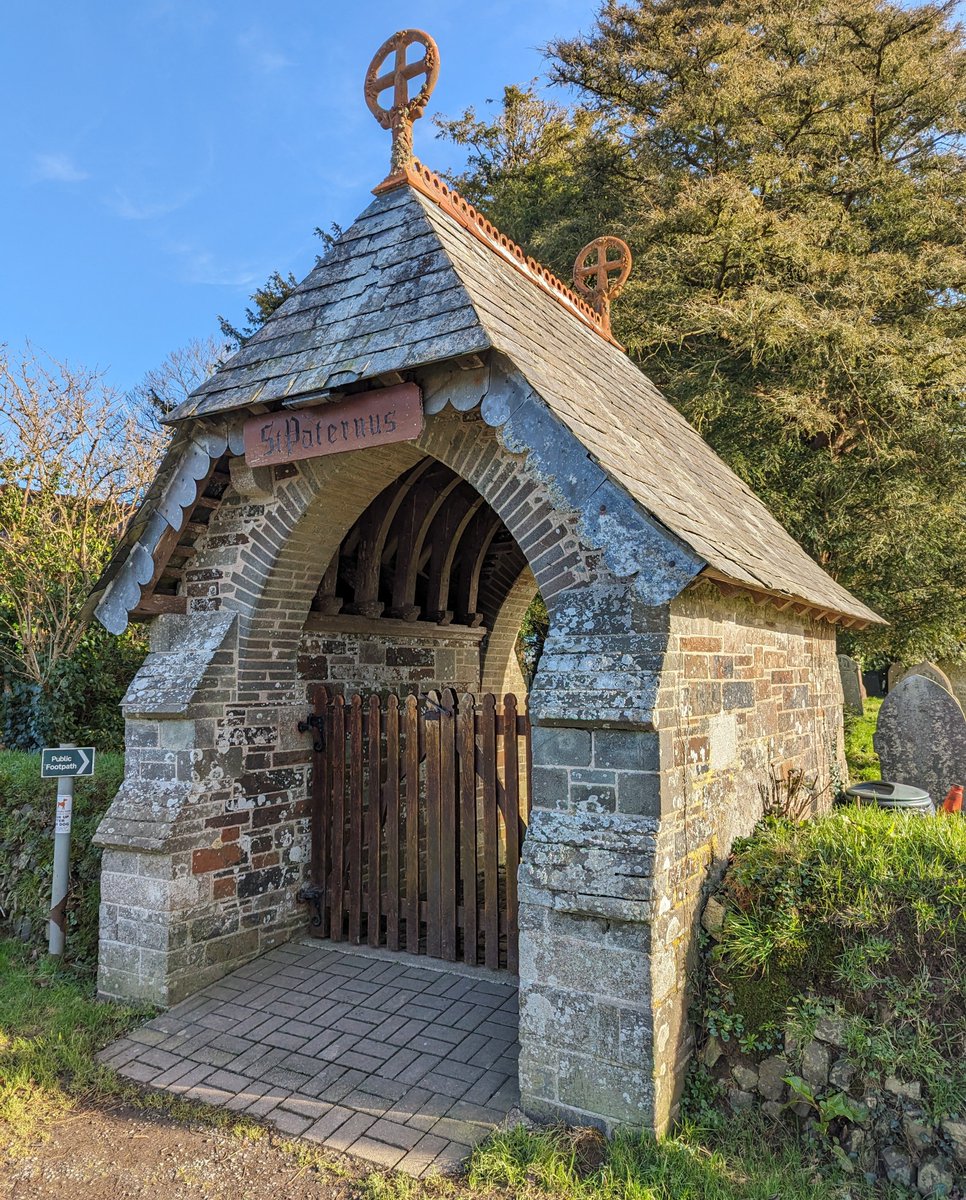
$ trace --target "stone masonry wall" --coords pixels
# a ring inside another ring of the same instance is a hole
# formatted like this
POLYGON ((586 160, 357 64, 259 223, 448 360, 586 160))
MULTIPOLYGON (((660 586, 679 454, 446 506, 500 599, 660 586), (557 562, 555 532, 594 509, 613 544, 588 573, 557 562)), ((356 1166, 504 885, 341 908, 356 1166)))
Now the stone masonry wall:
POLYGON ((337 616, 311 619, 300 639, 298 654, 298 674, 305 681, 325 683, 333 690, 350 696, 353 692, 392 691, 404 696, 410 692, 454 687, 459 691, 479 692, 481 685, 481 644, 485 631, 388 620, 337 616))
POLYGON ((613 1128, 621 1124, 665 1129, 674 1111, 691 1046, 687 1017, 687 983, 703 886, 726 857, 734 837, 749 832, 763 811, 759 785, 794 765, 816 775, 822 787, 842 770, 841 697, 833 629, 726 596, 710 585, 698 585, 661 609, 626 608, 627 636, 636 633, 638 664, 656 655, 652 728, 538 728, 534 730, 534 807, 521 870, 521 1085, 533 1113, 613 1128))
POLYGON ((708 877, 723 867, 734 838, 748 834, 763 812, 762 788, 798 769, 815 779, 825 805, 845 779, 841 684, 837 666, 835 627, 725 595, 708 583, 691 588, 672 603, 670 635, 656 711, 661 740, 661 822, 657 840, 651 988, 655 1027, 655 1078, 658 1124, 668 1121, 679 1094, 692 1040, 687 1023, 688 979, 696 949, 696 926, 708 877))

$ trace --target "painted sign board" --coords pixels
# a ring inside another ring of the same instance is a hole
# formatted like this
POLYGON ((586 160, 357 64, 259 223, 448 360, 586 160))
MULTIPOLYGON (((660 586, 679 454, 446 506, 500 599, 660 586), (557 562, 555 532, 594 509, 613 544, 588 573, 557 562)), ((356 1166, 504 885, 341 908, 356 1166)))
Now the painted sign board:
POLYGON ((82 748, 72 747, 68 748, 43 748, 41 759, 41 778, 50 778, 92 776, 94 771, 95 748, 91 747, 82 748))
POLYGON ((363 392, 339 402, 290 412, 268 413, 250 418, 244 425, 245 460, 250 467, 267 466, 396 442, 413 440, 421 433, 424 421, 421 392, 417 384, 406 383, 390 387, 363 392))

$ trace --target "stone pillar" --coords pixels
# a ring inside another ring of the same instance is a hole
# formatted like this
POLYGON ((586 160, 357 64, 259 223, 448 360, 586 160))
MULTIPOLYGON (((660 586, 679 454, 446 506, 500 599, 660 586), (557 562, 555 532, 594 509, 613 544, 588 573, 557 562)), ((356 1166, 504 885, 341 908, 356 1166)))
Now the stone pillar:
POLYGON ((658 734, 642 731, 544 727, 533 730, 534 802, 520 877, 521 1086, 524 1108, 535 1115, 611 1130, 621 1125, 650 1127, 654 1112, 651 985, 653 883, 658 801, 658 734))
POLYGON ((98 989, 102 997, 171 1005, 265 947, 259 933, 234 901, 236 886, 234 871, 242 856, 238 825, 225 815, 242 771, 242 749, 225 740, 225 706, 230 700, 236 668, 236 631, 233 613, 213 613, 157 617, 151 628, 152 649, 125 696, 126 736, 125 778, 94 839, 103 848, 98 989))

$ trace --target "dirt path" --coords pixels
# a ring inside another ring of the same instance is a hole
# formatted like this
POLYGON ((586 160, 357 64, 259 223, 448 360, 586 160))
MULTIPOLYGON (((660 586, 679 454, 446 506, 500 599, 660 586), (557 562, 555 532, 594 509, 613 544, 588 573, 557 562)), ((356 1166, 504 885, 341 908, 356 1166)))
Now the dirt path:
POLYGON ((174 1123, 165 1116, 128 1108, 78 1107, 51 1129, 49 1138, 23 1157, 0 1162, 0 1200, 239 1200, 345 1200, 358 1195, 363 1168, 346 1159, 342 1164, 331 1156, 332 1171, 320 1171, 310 1162, 303 1162, 270 1133, 255 1141, 197 1125, 174 1123))

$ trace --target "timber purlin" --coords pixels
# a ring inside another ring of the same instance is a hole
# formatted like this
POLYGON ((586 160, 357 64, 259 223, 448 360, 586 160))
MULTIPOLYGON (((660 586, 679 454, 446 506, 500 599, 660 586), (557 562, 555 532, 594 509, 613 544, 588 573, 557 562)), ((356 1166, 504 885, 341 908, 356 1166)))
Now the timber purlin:
POLYGON ((493 694, 457 696, 451 689, 419 696, 333 696, 323 684, 312 688, 313 722, 323 732, 315 750, 311 802, 311 887, 300 894, 317 908, 310 927, 316 936, 436 957, 516 971, 518 962, 517 873, 529 809, 530 725, 511 694, 499 704, 493 694))

